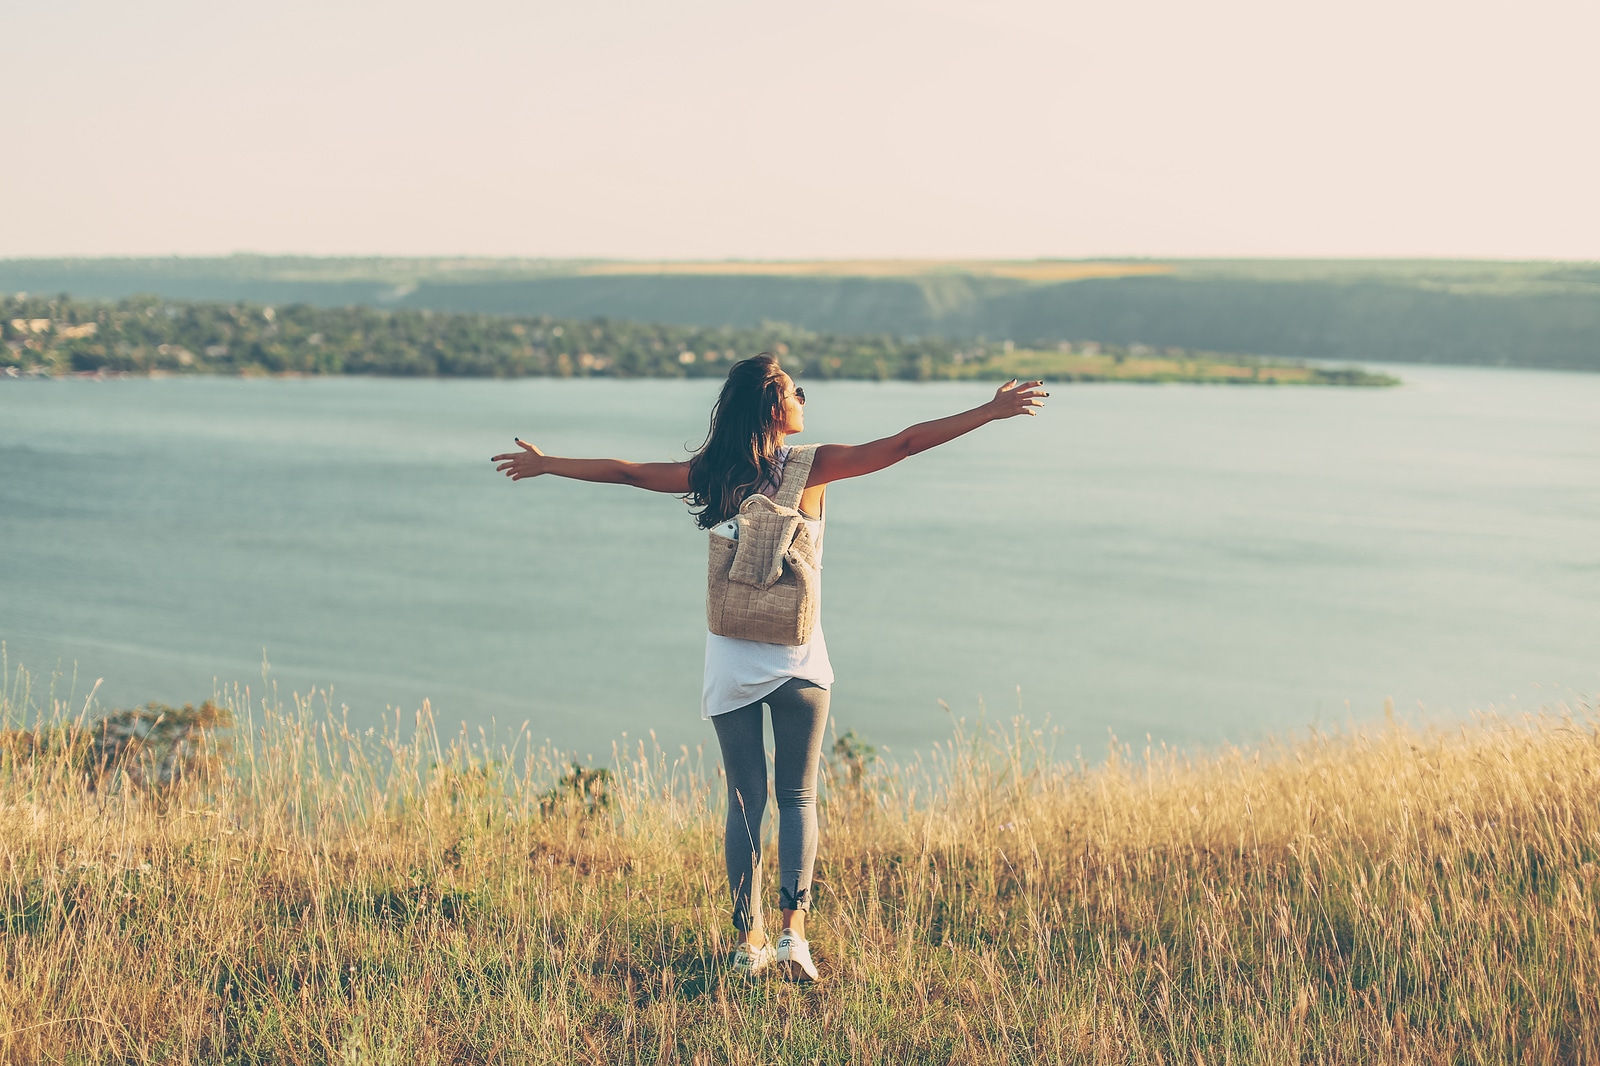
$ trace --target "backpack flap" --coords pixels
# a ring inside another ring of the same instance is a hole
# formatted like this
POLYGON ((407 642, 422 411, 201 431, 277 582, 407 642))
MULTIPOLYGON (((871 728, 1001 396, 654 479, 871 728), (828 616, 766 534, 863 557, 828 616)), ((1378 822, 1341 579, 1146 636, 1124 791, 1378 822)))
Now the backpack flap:
POLYGON ((746 499, 737 518, 738 528, 737 546, 728 575, 729 579, 762 589, 770 588, 781 577, 786 560, 793 556, 808 563, 813 555, 809 528, 796 509, 782 507, 763 495, 757 494, 746 499))

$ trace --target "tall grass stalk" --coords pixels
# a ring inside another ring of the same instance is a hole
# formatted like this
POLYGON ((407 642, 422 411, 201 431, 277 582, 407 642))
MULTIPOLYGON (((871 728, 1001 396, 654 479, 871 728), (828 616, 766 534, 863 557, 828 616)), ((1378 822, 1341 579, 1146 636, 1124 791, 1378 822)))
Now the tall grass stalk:
POLYGON ((817 986, 739 982, 724 968, 731 946, 722 852, 722 777, 701 753, 637 743, 616 751, 609 775, 575 772, 557 751, 461 734, 441 739, 428 712, 359 732, 338 714, 264 704, 239 688, 220 701, 246 735, 161 788, 116 771, 87 775, 69 739, 86 727, 80 708, 40 697, 20 672, 0 686, 0 904, 4 917, 0 1062, 1069 1062, 1166 1063, 1599 1061, 1600 737, 1591 707, 1422 727, 1395 722, 1268 747, 1203 753, 1117 745, 1096 765, 1055 758, 1048 733, 1021 724, 966 729, 918 764, 834 774, 825 782, 813 945, 826 979, 817 986))

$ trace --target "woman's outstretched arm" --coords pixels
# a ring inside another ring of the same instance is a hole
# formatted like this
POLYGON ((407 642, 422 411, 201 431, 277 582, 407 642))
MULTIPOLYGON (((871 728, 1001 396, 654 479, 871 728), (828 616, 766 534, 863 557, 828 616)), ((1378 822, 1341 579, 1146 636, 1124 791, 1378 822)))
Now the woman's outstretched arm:
POLYGON ((1042 389, 1043 381, 1018 382, 1014 380, 1002 384, 991 401, 965 412, 914 425, 892 436, 861 445, 823 445, 817 449, 807 486, 814 486, 878 471, 907 457, 940 445, 972 431, 989 422, 1024 414, 1036 415, 1048 393, 1042 389))
POLYGON ((592 482, 628 485, 656 492, 686 494, 689 490, 688 464, 683 462, 637 463, 614 459, 574 459, 547 455, 535 446, 516 438, 520 450, 493 456, 491 461, 499 464, 496 469, 515 480, 547 474, 592 482))

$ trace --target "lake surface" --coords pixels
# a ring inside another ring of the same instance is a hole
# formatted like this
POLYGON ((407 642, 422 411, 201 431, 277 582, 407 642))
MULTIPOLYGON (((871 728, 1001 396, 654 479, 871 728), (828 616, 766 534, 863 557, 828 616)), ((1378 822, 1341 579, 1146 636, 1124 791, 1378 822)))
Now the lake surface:
MULTIPOLYGON (((1401 366, 1405 386, 1389 390, 1059 385, 1041 418, 1005 421, 876 475, 829 489, 824 623, 835 668, 834 721, 904 756, 951 735, 942 699, 959 715, 1047 719, 1094 756, 1108 735, 1189 744, 1281 734, 1378 715, 1385 696, 1442 713, 1592 699, 1600 672, 1600 375, 1401 366)), ((99 677, 101 707, 200 700, 235 680, 261 689, 263 652, 281 694, 326 686, 361 724, 430 699, 442 723, 521 725, 565 748, 605 755, 621 733, 716 747, 698 709, 703 647, 704 540, 675 498, 547 478, 509 484, 485 461, 518 434, 557 454, 679 459, 704 436, 714 382, 177 379, 105 381, 0 381, 0 634, 13 666, 78 673, 78 698, 99 677)), ((808 440, 860 442, 983 401, 982 385, 808 382, 808 440)))

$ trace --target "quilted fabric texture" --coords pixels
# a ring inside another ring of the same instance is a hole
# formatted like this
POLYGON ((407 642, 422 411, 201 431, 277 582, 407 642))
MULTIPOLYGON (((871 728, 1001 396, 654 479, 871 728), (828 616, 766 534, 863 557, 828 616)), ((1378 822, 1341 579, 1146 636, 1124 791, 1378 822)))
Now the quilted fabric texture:
POLYGON ((737 518, 738 528, 735 553, 729 574, 731 580, 765 589, 777 582, 781 576, 786 559, 792 555, 805 565, 815 565, 809 528, 796 509, 783 507, 757 493, 745 501, 737 518))
POLYGON ((787 566, 777 582, 765 589, 729 580, 728 573, 734 553, 735 542, 721 537, 711 537, 707 607, 708 628, 719 635, 768 643, 798 646, 809 642, 816 623, 820 601, 820 571, 806 566, 787 566))
POLYGON ((752 494, 740 508, 737 541, 718 536, 709 536, 707 616, 710 631, 726 637, 798 646, 809 642, 820 604, 820 578, 809 530, 797 509, 814 457, 815 445, 792 448, 785 466, 784 478, 774 498, 752 494))

